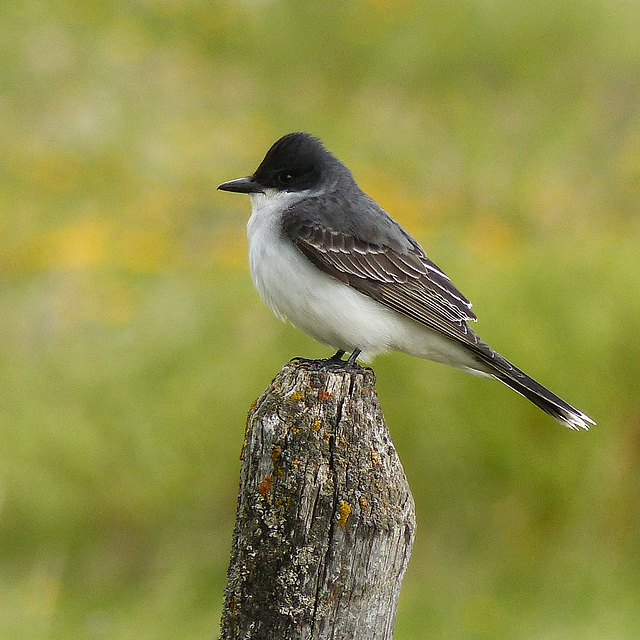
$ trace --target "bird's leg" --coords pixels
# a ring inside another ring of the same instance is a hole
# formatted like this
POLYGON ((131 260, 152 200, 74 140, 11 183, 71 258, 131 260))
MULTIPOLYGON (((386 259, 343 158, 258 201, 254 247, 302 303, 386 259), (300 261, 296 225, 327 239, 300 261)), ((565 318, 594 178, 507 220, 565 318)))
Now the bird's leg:
POLYGON ((352 367, 356 365, 356 361, 361 352, 361 350, 357 348, 351 353, 347 361, 347 364, 352 367))
POLYGON ((345 351, 341 350, 338 350, 334 355, 327 359, 330 361, 335 362, 343 362, 342 358, 345 354, 345 351))

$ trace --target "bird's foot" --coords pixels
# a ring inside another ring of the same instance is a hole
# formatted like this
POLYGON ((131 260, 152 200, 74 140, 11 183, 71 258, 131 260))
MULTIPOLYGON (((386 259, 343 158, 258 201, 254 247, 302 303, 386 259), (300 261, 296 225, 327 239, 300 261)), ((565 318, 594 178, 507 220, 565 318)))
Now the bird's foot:
POLYGON ((337 367, 343 369, 359 369, 363 368, 356 361, 361 352, 357 347, 350 355, 347 360, 343 360, 343 356, 347 353, 343 350, 339 350, 331 357, 323 360, 327 367, 337 367))
POLYGON ((315 363, 327 368, 352 369, 361 369, 362 367, 357 363, 357 359, 361 352, 357 347, 350 355, 347 360, 343 360, 343 356, 347 353, 343 350, 339 350, 332 356, 328 358, 316 360, 302 357, 295 357, 291 359, 291 362, 297 364, 311 364, 315 363))
POLYGON ((295 364, 310 364, 315 362, 319 362, 319 360, 318 359, 314 359, 302 357, 301 356, 297 356, 290 359, 290 363, 295 364))

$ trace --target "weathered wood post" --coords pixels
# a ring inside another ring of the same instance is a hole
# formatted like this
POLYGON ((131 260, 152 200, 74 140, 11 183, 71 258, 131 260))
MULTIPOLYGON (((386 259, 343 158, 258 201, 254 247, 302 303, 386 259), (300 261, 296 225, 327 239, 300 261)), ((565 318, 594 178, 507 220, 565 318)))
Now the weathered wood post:
POLYGON ((285 366, 250 410, 243 449, 237 515, 221 625, 221 640, 391 640, 401 582, 409 559, 415 528, 414 504, 406 478, 387 429, 377 397, 373 370, 318 361, 293 361, 285 366))

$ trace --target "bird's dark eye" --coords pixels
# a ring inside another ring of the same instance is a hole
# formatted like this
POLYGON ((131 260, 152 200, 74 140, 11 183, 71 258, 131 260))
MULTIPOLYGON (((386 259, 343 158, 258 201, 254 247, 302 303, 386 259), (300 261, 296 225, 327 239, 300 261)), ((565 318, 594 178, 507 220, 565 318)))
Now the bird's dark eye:
POLYGON ((292 174, 286 171, 284 171, 279 173, 277 177, 279 182, 282 184, 287 184, 291 182, 293 178, 292 174))

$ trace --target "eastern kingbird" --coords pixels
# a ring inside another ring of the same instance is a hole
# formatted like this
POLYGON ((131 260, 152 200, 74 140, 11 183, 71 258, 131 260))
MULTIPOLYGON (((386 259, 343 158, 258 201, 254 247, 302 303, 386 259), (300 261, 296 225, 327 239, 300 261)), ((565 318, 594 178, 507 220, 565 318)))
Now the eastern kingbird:
POLYGON ((349 169, 310 134, 299 132, 285 135, 272 146, 253 175, 220 184, 219 190, 249 194, 253 210, 247 225, 251 278, 260 295, 276 315, 321 342, 339 350, 331 360, 339 361, 346 352, 351 354, 348 361, 352 366, 360 355, 365 362, 380 352, 393 350, 451 365, 476 375, 496 378, 571 429, 586 429, 595 422, 525 374, 479 339, 466 323, 477 320, 466 297, 459 292, 446 274, 428 258, 421 246, 371 198, 360 189, 349 169))

